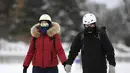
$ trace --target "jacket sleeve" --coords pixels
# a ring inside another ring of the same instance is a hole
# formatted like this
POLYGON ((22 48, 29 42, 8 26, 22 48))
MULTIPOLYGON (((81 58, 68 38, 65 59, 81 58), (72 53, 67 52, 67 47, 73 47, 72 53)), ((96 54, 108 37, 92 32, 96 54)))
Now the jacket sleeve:
POLYGON ((102 44, 103 48, 105 52, 107 60, 108 60, 109 64, 115 66, 116 65, 115 58, 114 48, 113 48, 112 44, 109 39, 106 33, 104 32, 103 31, 102 44))
POLYGON ((27 54, 24 60, 23 66, 27 66, 27 68, 30 64, 31 60, 32 60, 35 49, 34 48, 34 42, 32 37, 30 44, 27 54))
POLYGON ((79 33, 75 38, 73 41, 71 46, 70 49, 68 57, 67 64, 73 65, 72 64, 78 54, 78 52, 79 52, 81 47, 82 47, 81 34, 79 33))
POLYGON ((67 60, 67 58, 66 58, 64 50, 62 46, 59 34, 56 34, 55 37, 55 46, 57 54, 62 64, 66 62, 67 60))

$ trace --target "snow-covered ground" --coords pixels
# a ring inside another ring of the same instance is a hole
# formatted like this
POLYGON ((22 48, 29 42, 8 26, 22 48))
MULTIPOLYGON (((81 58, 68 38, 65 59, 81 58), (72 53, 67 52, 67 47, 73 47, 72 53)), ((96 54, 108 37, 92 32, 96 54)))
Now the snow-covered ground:
MULTIPOLYGON (((26 53, 28 49, 29 46, 30 45, 21 41, 17 42, 10 42, 6 40, 2 39, 0 39, 0 56, 17 56, 15 55, 20 56, 25 56, 26 53)), ((125 45, 121 42, 117 43, 113 43, 113 45, 115 49, 115 56, 118 57, 130 57, 130 47, 129 47, 125 45)), ((63 46, 65 51, 66 51, 66 54, 69 50, 68 51, 69 48, 71 43, 62 43, 63 46)))
MULTIPOLYGON (((22 73, 23 67, 22 68, 22 63, 15 63, 9 64, 11 63, 7 64, 0 64, 0 73, 22 73)), ((120 62, 122 63, 117 63, 116 69, 116 73, 130 73, 130 62, 128 63, 120 62)), ((74 63, 72 67, 72 69, 71 73, 82 73, 82 69, 80 65, 81 64, 78 64, 74 63)), ((59 73, 67 73, 64 71, 64 67, 60 64, 58 65, 59 71, 59 73)), ((28 69, 28 73, 32 73, 32 65, 30 65, 30 67, 28 69)), ((96 73, 96 72, 95 71, 95 73, 96 73)))
MULTIPOLYGON (((2 39, 0 39, 0 73, 22 73, 22 69, 23 69, 21 61, 23 62, 23 60, 25 56, 29 46, 29 44, 27 44, 21 41, 17 42, 10 42, 6 40, 2 39), (20 62, 18 61, 13 60, 16 59, 20 59, 20 62), (13 59, 11 62, 10 60, 13 58, 13 59)), ((116 44, 114 43, 113 45, 115 49, 115 56, 121 59, 125 59, 129 60, 129 61, 126 62, 126 60, 120 61, 122 62, 117 61, 116 72, 117 73, 130 73, 130 52, 130 47, 128 47, 122 43, 121 42, 117 43, 116 44)), ((80 56, 78 56, 75 61, 73 65, 71 73, 82 73, 82 68, 79 62, 80 62, 79 57, 80 56)), ((70 47, 70 43, 62 43, 63 46, 65 51, 66 55, 68 55, 68 50, 69 52, 68 48, 70 47)), ((60 64, 58 65, 59 71, 59 73, 67 73, 64 70, 63 66, 60 64)), ((31 64, 28 70, 28 73, 32 73, 32 66, 31 64)))

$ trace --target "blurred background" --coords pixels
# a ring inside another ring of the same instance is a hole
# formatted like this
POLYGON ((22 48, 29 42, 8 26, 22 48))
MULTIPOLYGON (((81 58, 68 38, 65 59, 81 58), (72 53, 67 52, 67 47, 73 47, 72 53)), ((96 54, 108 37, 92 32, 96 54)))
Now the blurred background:
MULTIPOLYGON (((107 31, 110 39, 113 44, 115 51, 116 60, 117 64, 116 69, 116 73, 130 73, 129 69, 130 67, 130 0, 0 0, 0 51, 0 72, 3 73, 10 73, 8 72, 15 73, 22 73, 23 66, 22 68, 23 61, 27 52, 29 44, 31 38, 30 29, 33 25, 37 23, 40 16, 45 13, 49 14, 52 18, 52 20, 59 23, 62 29, 61 30, 61 34, 60 34, 63 46, 67 55, 72 41, 78 32, 82 31, 83 29, 82 21, 82 17, 85 13, 90 12, 94 13, 97 17, 98 21, 96 25, 100 27, 105 26, 107 27, 107 31)), ((72 73, 82 73, 82 71, 80 61, 80 53, 75 60, 75 61, 72 68, 72 73)), ((59 63, 59 73, 65 73, 63 66, 59 63)), ((28 73, 32 73, 31 69, 32 65, 31 64, 28 70, 28 73)))

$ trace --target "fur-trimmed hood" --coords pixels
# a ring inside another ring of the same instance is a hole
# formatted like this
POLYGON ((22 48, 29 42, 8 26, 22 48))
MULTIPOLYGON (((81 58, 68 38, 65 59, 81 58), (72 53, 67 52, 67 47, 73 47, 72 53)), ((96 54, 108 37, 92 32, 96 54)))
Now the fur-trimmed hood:
MULTIPOLYGON (((52 22, 52 27, 47 30, 47 34, 49 37, 53 37, 55 34, 59 34, 60 32, 60 25, 58 23, 54 22, 52 22)), ((37 27, 39 27, 41 25, 38 23, 36 24, 33 26, 32 25, 31 31, 31 35, 34 37, 38 38, 40 35, 40 31, 39 33, 37 27)))

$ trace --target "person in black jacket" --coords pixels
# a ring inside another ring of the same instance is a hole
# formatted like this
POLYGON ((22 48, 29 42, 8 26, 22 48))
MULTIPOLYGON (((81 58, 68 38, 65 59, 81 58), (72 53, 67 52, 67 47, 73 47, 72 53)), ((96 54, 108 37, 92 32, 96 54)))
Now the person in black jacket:
POLYGON ((105 31, 100 30, 96 25, 96 22, 97 20, 94 14, 90 13, 88 13, 83 16, 83 23, 85 28, 84 31, 79 33, 76 37, 72 43, 69 53, 68 59, 67 61, 67 65, 66 63, 65 68, 66 72, 70 72, 71 70, 71 66, 74 60, 78 54, 81 48, 81 55, 82 65, 83 73, 107 73, 107 64, 106 59, 107 59, 109 64, 109 68, 108 73, 115 73, 115 68, 116 64, 115 59, 114 49, 105 31))

